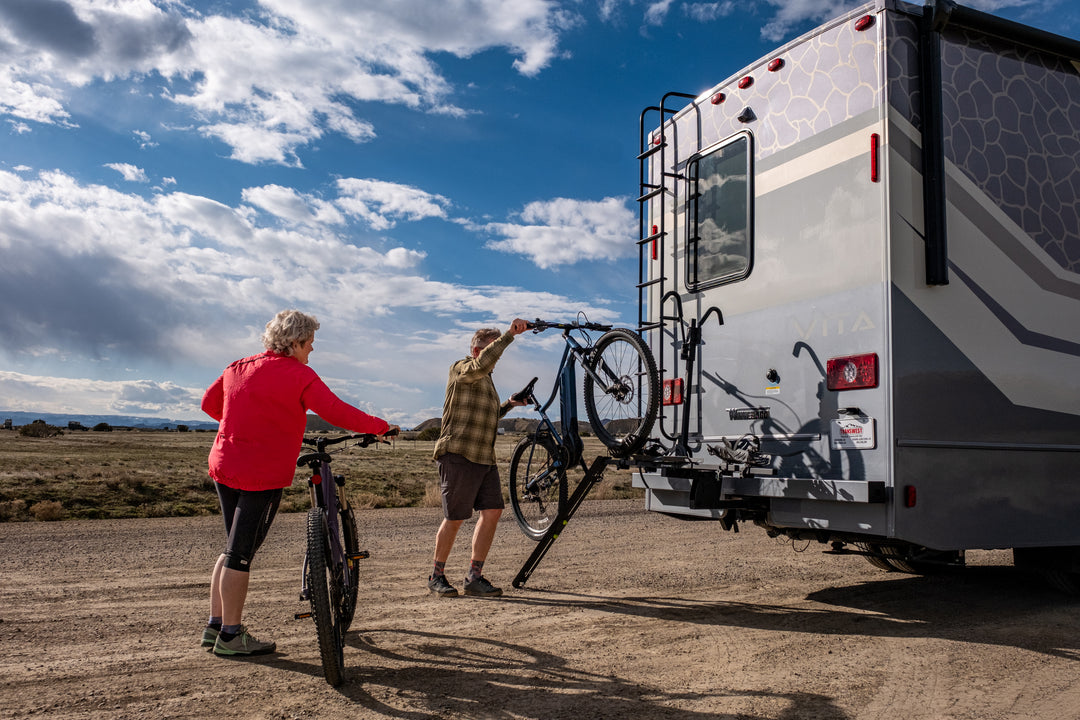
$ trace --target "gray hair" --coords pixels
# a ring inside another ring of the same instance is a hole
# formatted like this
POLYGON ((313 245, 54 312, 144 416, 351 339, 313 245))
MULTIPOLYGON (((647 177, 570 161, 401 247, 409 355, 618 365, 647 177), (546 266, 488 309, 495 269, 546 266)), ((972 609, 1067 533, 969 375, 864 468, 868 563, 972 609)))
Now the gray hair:
POLYGON ((267 325, 261 339, 266 349, 279 355, 291 356, 293 344, 313 337, 320 324, 314 316, 307 315, 297 310, 286 310, 279 312, 267 325))
POLYGON ((496 328, 483 328, 476 331, 471 339, 470 350, 478 348, 482 348, 489 344, 502 335, 502 332, 496 328))

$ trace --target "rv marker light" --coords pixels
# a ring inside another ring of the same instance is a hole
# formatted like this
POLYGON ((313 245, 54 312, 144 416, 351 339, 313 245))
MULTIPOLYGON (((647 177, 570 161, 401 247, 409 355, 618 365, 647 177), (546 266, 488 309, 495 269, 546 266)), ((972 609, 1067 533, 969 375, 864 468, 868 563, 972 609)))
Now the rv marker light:
POLYGON ((775 72, 781 69, 784 65, 784 60, 780 58, 774 58, 768 65, 768 70, 771 72, 775 72))
POLYGON ((723 103, 726 97, 724 93, 719 92, 712 96, 711 100, 711 104, 716 105, 723 103))
POLYGON ((827 388, 832 391, 878 387, 878 356, 874 353, 866 354, 833 358, 827 360, 827 388))
POLYGON ((738 85, 739 89, 745 89, 751 86, 754 82, 754 78, 750 76, 746 76, 739 80, 738 85))
POLYGON ((863 31, 869 29, 874 23, 874 17, 871 15, 864 15, 857 20, 854 27, 858 31, 863 31))
POLYGON ((879 149, 880 137, 876 132, 871 135, 871 181, 875 183, 879 181, 879 149))
POLYGON ((651 245, 651 259, 656 260, 658 256, 657 251, 657 242, 655 237, 658 233, 658 226, 654 224, 651 227, 651 233, 653 237, 654 235, 651 245))
POLYGON ((915 507, 917 499, 917 495, 916 486, 910 485, 904 486, 904 503, 905 507, 910 508, 915 507))

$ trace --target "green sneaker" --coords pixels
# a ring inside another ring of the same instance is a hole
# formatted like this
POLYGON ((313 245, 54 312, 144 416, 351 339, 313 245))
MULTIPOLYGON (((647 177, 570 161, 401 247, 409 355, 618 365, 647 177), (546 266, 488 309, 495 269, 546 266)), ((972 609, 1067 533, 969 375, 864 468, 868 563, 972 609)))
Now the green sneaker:
POLYGON ((219 634, 215 642, 213 650, 214 654, 221 656, 248 655, 266 654, 274 652, 276 648, 276 643, 259 641, 249 634, 246 628, 241 626, 240 630, 232 639, 227 641, 219 634))
POLYGON ((206 625, 203 630, 201 642, 201 647, 206 648, 212 648, 215 646, 219 631, 206 625))

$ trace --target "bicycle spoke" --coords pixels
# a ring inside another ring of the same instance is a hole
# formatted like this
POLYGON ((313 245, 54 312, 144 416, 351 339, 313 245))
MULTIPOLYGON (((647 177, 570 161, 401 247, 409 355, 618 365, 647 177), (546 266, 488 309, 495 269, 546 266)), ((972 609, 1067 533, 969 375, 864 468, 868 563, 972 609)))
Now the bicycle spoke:
POLYGON ((537 437, 533 436, 523 439, 515 449, 510 468, 510 496, 512 509, 521 528, 526 535, 536 540, 540 539, 556 519, 565 500, 566 490, 565 470, 559 461, 559 453, 552 439, 546 436, 537 437))
POLYGON ((598 437, 615 454, 627 454, 637 449, 644 441, 653 424, 658 408, 658 382, 654 363, 648 349, 637 335, 625 330, 613 330, 602 337, 595 345, 584 380, 585 406, 591 424, 598 437))

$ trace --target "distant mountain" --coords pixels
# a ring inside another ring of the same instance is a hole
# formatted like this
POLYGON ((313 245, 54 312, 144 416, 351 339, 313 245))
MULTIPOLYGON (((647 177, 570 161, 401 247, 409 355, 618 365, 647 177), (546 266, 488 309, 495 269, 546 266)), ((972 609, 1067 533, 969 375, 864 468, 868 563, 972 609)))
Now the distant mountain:
POLYGON ((50 425, 66 428, 69 422, 77 422, 89 429, 102 422, 114 427, 129 427, 151 429, 174 429, 179 425, 184 425, 193 430, 217 430, 218 422, 203 420, 194 421, 120 415, 102 415, 71 413, 40 413, 17 411, 0 410, 0 423, 10 418, 14 427, 29 424, 36 420, 42 420, 50 425))

